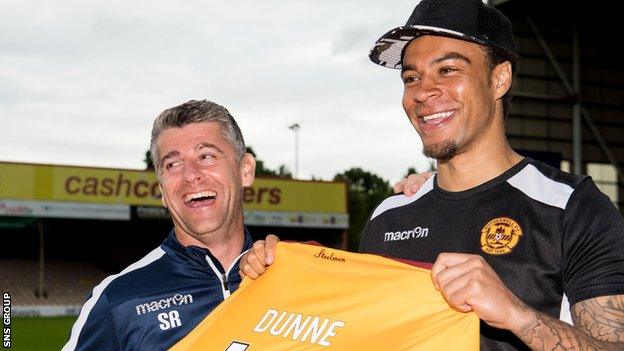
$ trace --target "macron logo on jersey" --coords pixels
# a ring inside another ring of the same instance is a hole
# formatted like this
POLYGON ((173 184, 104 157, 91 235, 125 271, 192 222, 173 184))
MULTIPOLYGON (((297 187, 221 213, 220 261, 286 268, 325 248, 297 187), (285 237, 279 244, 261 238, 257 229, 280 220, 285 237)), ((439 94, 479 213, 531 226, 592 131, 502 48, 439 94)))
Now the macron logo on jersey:
POLYGON ((386 232, 384 235, 384 242, 395 241, 400 241, 412 239, 426 238, 428 235, 429 228, 425 228, 419 226, 408 230, 392 232, 386 232))
POLYGON ((189 304, 193 304, 193 296, 190 294, 183 295, 177 294, 171 297, 153 301, 135 306, 136 308, 137 315, 144 314, 169 308, 173 306, 177 306, 189 304))

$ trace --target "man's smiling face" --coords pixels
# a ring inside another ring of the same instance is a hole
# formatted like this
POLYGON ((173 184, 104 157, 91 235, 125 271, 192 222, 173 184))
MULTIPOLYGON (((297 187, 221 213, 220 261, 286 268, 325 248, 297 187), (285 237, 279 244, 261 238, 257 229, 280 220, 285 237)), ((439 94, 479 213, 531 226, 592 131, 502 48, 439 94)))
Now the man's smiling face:
POLYGON ((159 180, 163 196, 162 201, 171 213, 177 236, 188 235, 198 240, 218 238, 222 235, 230 235, 231 230, 242 225, 242 195, 244 186, 250 186, 254 178, 255 163, 251 155, 246 153, 239 162, 233 146, 223 138, 220 125, 214 122, 188 124, 181 128, 168 128, 161 133, 156 143, 160 157, 159 164, 159 180))
POLYGON ((480 45, 462 40, 439 36, 426 35, 415 39, 409 43, 404 52, 401 78, 404 84, 403 106, 411 122, 421 136, 426 156, 442 160, 448 160, 456 154, 464 151, 473 143, 478 142, 480 137, 485 137, 495 113, 496 91, 492 85, 490 76, 492 72, 487 65, 485 52, 480 45))

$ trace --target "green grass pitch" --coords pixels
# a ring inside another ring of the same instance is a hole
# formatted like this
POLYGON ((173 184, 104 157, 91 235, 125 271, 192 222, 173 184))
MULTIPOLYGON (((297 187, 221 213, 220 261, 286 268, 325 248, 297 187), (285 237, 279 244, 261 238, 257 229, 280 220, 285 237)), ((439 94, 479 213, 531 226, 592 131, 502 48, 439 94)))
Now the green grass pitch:
POLYGON ((17 351, 56 351, 60 350, 67 340, 72 326, 77 317, 52 317, 48 318, 26 317, 13 317, 11 320, 11 346, 10 350, 17 351))

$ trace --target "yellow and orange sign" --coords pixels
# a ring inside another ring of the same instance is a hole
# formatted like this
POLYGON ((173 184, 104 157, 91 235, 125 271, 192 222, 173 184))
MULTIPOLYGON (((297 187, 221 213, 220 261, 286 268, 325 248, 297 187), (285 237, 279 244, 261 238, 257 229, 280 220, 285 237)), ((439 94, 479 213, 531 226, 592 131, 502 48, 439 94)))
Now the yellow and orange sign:
MULTIPOLYGON (((64 201, 107 204, 120 204, 146 206, 161 206, 160 193, 155 173, 151 171, 140 171, 60 166, 10 163, 0 163, 0 199, 47 201, 64 201)), ((347 214, 346 184, 338 182, 321 182, 266 178, 257 178, 252 187, 245 189, 243 197, 245 209, 254 211, 307 212, 347 214)))

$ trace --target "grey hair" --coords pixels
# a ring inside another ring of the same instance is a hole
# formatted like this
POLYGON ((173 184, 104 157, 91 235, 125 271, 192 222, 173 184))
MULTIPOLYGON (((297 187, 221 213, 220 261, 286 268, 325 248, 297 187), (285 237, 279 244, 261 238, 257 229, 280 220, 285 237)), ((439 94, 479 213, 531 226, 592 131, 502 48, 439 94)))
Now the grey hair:
POLYGON ((156 144, 158 138, 163 131, 170 128, 181 128, 189 124, 213 122, 219 124, 223 138, 231 144, 235 151, 238 163, 241 161, 246 151, 245 144, 241 131, 237 123, 226 108, 213 102, 205 100, 197 101, 194 99, 180 105, 165 110, 158 115, 153 124, 151 133, 150 152, 151 158, 156 170, 160 171, 160 156, 156 144))

